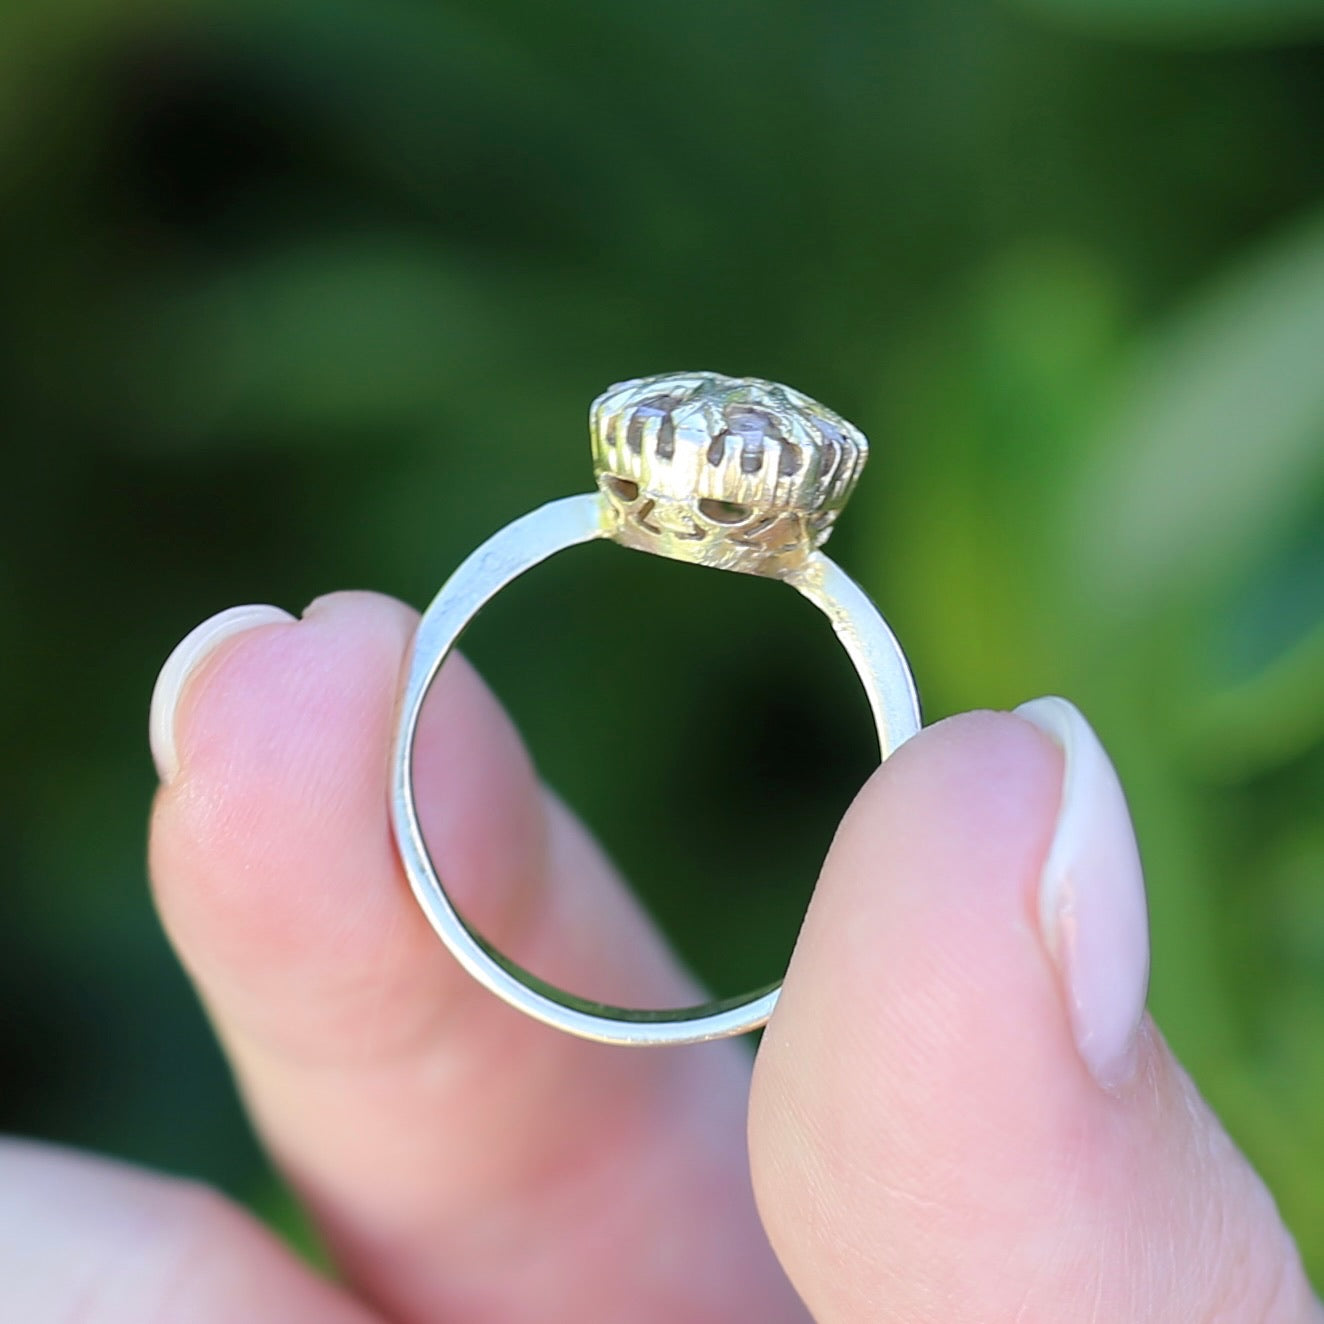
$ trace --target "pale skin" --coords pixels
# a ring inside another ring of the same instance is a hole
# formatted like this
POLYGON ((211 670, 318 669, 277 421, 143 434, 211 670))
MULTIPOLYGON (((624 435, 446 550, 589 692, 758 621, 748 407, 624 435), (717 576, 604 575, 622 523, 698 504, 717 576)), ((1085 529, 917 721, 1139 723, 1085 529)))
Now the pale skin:
MULTIPOLYGON (((321 598, 299 621, 262 623, 218 645, 181 693, 174 729, 179 761, 153 806, 150 859, 155 897, 167 931, 206 1005, 260 1135, 323 1233, 339 1273, 320 1278, 243 1211, 199 1186, 20 1141, 0 1145, 0 1318, 32 1324, 796 1324, 1120 1324, 1319 1324, 1324 1318, 1269 1195, 1146 1019, 1132 1076, 1105 1088, 1085 1067, 1031 911, 1063 784, 1060 749, 1012 714, 966 714, 920 733, 866 783, 837 833, 756 1064, 743 1044, 638 1051, 583 1043, 524 1019, 472 982, 444 952, 414 904, 393 852, 383 791, 394 691, 416 616, 399 603, 366 593, 321 598)), ((586 830, 540 785, 515 731, 475 673, 458 657, 445 665, 420 733, 417 790, 436 862, 460 906, 491 939, 558 981, 649 1003, 692 1000, 695 992, 586 830)))

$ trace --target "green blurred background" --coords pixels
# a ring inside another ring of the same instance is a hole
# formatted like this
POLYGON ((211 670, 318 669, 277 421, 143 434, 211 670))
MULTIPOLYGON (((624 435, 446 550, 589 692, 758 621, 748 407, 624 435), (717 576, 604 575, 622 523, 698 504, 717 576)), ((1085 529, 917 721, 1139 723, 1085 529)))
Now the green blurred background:
MULTIPOLYGON (((534 503, 589 486, 585 417, 591 397, 620 377, 693 366, 784 379, 836 407, 871 434, 875 458, 831 549, 873 593, 909 651, 929 717, 1061 691, 1081 703, 1114 753, 1132 800, 1152 891, 1155 1012, 1179 1053, 1272 1185, 1318 1279, 1324 1272, 1324 59, 1324 0, 759 0, 417 2, 21 0, 0 10, 0 399, 6 496, 0 531, 4 671, 0 945, 0 1124, 204 1176, 287 1224, 290 1211, 243 1123, 216 1049, 151 915, 144 882, 147 699, 158 664, 193 623, 232 602, 273 601, 294 609, 332 587, 377 587, 423 604, 469 547, 534 503)), ((597 826, 693 964, 724 992, 778 971, 835 821, 871 765, 866 707, 822 620, 780 585, 671 565, 604 546, 566 555, 505 595, 472 633, 470 650, 517 714, 546 773, 597 826)))

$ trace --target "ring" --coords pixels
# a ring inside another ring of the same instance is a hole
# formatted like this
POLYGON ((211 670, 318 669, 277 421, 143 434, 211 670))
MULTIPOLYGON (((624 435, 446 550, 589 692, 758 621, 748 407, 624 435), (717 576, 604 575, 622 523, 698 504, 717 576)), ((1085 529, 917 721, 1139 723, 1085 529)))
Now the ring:
POLYGON ((546 1024, 588 1039, 621 1045, 690 1044, 747 1032, 765 1024, 776 1005, 781 981, 736 997, 670 1010, 633 1009, 594 1002, 553 987, 505 957, 466 924, 447 895, 422 835, 413 787, 415 737, 423 702, 443 662, 478 611, 511 581, 557 552, 597 538, 682 561, 782 579, 826 614, 868 694, 883 759, 920 729, 919 705, 910 669, 892 632, 862 589, 820 551, 868 459, 867 440, 854 426, 798 391, 763 380, 678 372, 613 385, 592 404, 590 427, 597 491, 552 501, 504 527, 463 561, 424 613, 412 644, 400 695, 390 774, 390 811, 395 840, 414 895, 438 935, 469 974, 511 1005, 546 1024))

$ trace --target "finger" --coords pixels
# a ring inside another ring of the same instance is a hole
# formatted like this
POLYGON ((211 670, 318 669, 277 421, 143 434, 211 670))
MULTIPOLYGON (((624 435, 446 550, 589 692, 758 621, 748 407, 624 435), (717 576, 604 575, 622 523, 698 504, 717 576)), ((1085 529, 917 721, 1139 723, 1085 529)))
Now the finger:
MULTIPOLYGON (((748 1058, 731 1044, 674 1052, 634 1052, 579 1042, 516 1014, 470 980, 442 948, 408 893, 387 830, 385 783, 393 701, 415 615, 388 599, 352 593, 318 601, 301 622, 268 623, 226 640, 177 685, 169 665, 162 686, 183 694, 168 726, 177 768, 157 797, 151 849, 157 900, 170 933, 210 1009, 262 1134, 311 1207, 354 1282, 400 1320, 728 1320, 741 1311, 767 1322, 803 1318, 755 1216, 743 1144, 748 1058)), ((462 912, 501 949, 547 978, 588 996, 643 1005, 686 1003, 696 996, 583 830, 540 787, 512 727, 471 670, 454 658, 439 676, 418 737, 415 785, 432 854, 462 912)))
POLYGON ((985 714, 960 717, 923 732, 882 767, 848 815, 827 862, 757 1065, 751 1114, 751 1145, 760 1206, 778 1254, 820 1324, 904 1319, 909 1324, 987 1324, 1067 1320, 1299 1324, 1319 1318, 1294 1249, 1266 1192, 1142 1014, 1148 957, 1141 870, 1123 796, 1103 750, 1079 714, 1062 700, 1040 700, 1018 716, 985 714))
POLYGON ((372 1324, 368 1310, 314 1275, 256 1221, 212 1191, 195 1184, 141 1172, 116 1163, 31 1143, 0 1139, 0 1319, 31 1324, 93 1321, 97 1324, 141 1324, 145 1321, 186 1321, 190 1324, 372 1324))

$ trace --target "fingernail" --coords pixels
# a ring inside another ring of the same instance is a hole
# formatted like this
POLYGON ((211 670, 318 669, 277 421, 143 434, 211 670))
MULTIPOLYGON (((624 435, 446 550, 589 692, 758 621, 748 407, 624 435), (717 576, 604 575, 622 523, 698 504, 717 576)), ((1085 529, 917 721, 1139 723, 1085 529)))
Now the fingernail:
POLYGON ((1044 942, 1059 972, 1078 1052, 1093 1076, 1106 1088, 1122 1086, 1135 1070, 1137 1035, 1144 1009, 1149 973, 1149 937, 1143 873, 1128 807, 1117 775, 1097 736, 1076 707, 1064 699, 1047 696, 1020 706, 1015 712, 1049 736, 1064 752, 1064 780, 1054 835, 1045 863, 1039 889, 1039 919, 1044 942))
POLYGON ((156 681, 150 706, 149 733, 150 748, 161 782, 170 782, 179 771, 179 761, 175 738, 175 720, 179 701, 191 678, 220 644, 238 634, 261 625, 295 620, 293 616, 279 608, 268 605, 243 605, 222 611, 198 625, 176 646, 166 661, 156 681))

